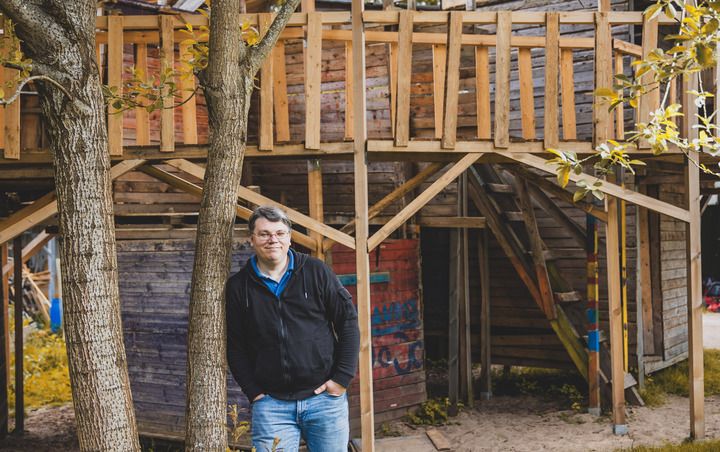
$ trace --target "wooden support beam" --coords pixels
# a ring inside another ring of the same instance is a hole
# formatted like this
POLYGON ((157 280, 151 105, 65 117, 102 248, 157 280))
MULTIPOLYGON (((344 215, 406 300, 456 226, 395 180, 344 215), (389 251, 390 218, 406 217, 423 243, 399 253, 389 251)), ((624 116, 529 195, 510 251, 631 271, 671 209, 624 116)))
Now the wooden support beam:
POLYGON ((598 208, 590 203, 583 201, 574 202, 572 193, 560 187, 553 182, 526 169, 517 165, 512 170, 513 173, 519 175, 541 189, 549 193, 563 201, 576 207, 595 217, 601 221, 607 222, 607 213, 602 209, 598 208))
MULTIPOLYGON (((637 206, 638 235, 637 239, 638 247, 638 271, 639 277, 637 282, 640 292, 639 302, 642 310, 642 329, 644 354, 651 355, 656 354, 653 333, 653 323, 652 280, 650 250, 649 213, 648 209, 637 206)), ((639 189, 643 190, 646 186, 640 186, 639 189)))
POLYGON ((447 62, 447 79, 444 114, 443 128, 442 147, 448 149, 454 148, 457 136, 457 127, 458 105, 460 82, 460 63, 461 49, 462 19, 463 17, 461 12, 454 11, 450 13, 450 19, 448 35, 447 62))
MULTIPOLYGON (((598 189, 607 195, 613 196, 644 207, 657 212, 685 222, 689 222, 689 212, 686 210, 628 189, 623 188, 613 183, 604 180, 598 189)), ((504 156, 537 169, 550 173, 554 173, 554 166, 546 164, 546 159, 528 154, 504 154, 504 156)), ((571 173, 570 180, 574 182, 584 181, 591 187, 599 178, 583 173, 579 174, 571 173)))
POLYGON ((417 221, 417 224, 422 227, 435 228, 448 228, 452 229, 457 228, 461 228, 482 229, 486 227, 486 222, 484 217, 470 217, 466 216, 452 217, 426 217, 420 216, 417 221))
MULTIPOLYGON (((54 191, 45 195, 37 200, 32 204, 14 213, 0 223, 0 244, 5 243, 27 230, 42 223, 57 212, 57 202, 55 193, 54 191)), ((112 167, 110 173, 112 180, 144 163, 144 160, 125 160, 112 167)))
POLYGON ((307 38, 307 46, 305 49, 305 102, 306 109, 305 126, 305 145, 306 149, 319 149, 321 137, 321 86, 322 44, 322 24, 321 13, 315 12, 308 13, 307 38))
POLYGON ((455 164, 444 174, 434 182, 424 191, 404 208, 393 218, 389 221, 368 240, 368 250, 371 251, 420 209, 429 201, 474 163, 482 154, 476 154, 468 154, 455 164))
POLYGON ((389 70, 388 78, 390 99, 390 112, 392 136, 396 137, 398 95, 398 42, 392 42, 387 44, 388 52, 388 72, 389 70))
MULTIPOLYGON (((9 338, 9 319, 7 278, 3 276, 0 279, 0 340, 3 340, 0 344, 0 440, 4 439, 8 434, 9 414, 9 408, 8 387, 10 367, 9 338)), ((0 258, 0 265, 4 265, 7 258, 7 244, 2 244, 0 252, 3 258, 0 258)))
MULTIPOLYGON (((4 134, 3 142, 5 159, 20 159, 20 144, 21 102, 21 95, 14 102, 4 107, 4 134)), ((6 89, 7 92, 14 92, 17 86, 16 80, 19 75, 19 70, 11 68, 4 68, 4 82, 9 85, 6 89)), ((4 38, 6 48, 5 52, 9 53, 20 49, 12 49, 8 38, 4 38)), ((5 27, 9 26, 7 17, 5 27)))
MULTIPOLYGON (((258 147, 259 151, 272 151, 273 147, 273 125, 274 121, 273 114, 273 103, 274 99, 273 94, 274 88, 273 75, 273 57, 268 57, 263 62, 260 71, 260 111, 259 124, 258 147)), ((272 23, 273 18, 273 14, 269 13, 260 13, 258 16, 259 34, 263 38, 272 23)))
MULTIPOLYGON (((607 13, 603 12, 599 12, 594 14, 596 22, 595 27, 595 88, 611 88, 613 84, 612 81, 612 30, 609 22, 607 13)), ((594 98, 593 113, 594 122, 593 135, 593 142, 595 146, 602 144, 610 137, 610 129, 611 125, 610 116, 608 109, 608 102, 602 98, 597 96, 594 98)))
POLYGON ((555 12, 551 13, 549 11, 546 15, 545 70, 544 127, 544 144, 546 148, 552 148, 558 145, 559 137, 559 131, 558 118, 559 110, 558 106, 559 94, 558 78, 559 74, 560 59, 559 30, 559 13, 555 12))
MULTIPOLYGON (((25 264, 46 245, 48 241, 55 237, 54 233, 49 235, 46 231, 42 231, 37 235, 23 248, 22 252, 23 260, 22 264, 25 264)), ((7 263, 2 266, 2 275, 8 275, 13 267, 13 263, 7 263)))
POLYGON ((572 49, 563 49, 561 52, 561 84, 563 135, 563 139, 568 140, 576 140, 576 121, 575 98, 574 73, 573 58, 573 53, 572 49))
MULTIPOLYGON (((122 76, 123 72, 123 16, 115 15, 108 17, 108 35, 107 54, 108 76, 108 86, 117 88, 118 95, 122 94, 123 88, 122 76)), ((108 108, 108 147, 110 155, 122 155, 123 151, 123 113, 115 109, 110 105, 108 108)))
POLYGON ((432 45, 433 65, 433 101, 434 115, 435 139, 443 139, 443 126, 445 95, 445 86, 447 62, 447 46, 443 45, 432 45))
MULTIPOLYGON (((460 327, 460 368, 461 372, 460 387, 460 393, 466 407, 473 408, 474 402, 472 360, 471 319, 470 301, 469 248, 469 232, 467 228, 459 228, 461 273, 460 284, 461 291, 459 299, 460 303, 459 321, 460 327)), ((459 190, 459 213, 464 216, 468 216, 468 204, 467 173, 463 173, 458 180, 459 190)))
POLYGON ((344 138, 350 141, 353 137, 353 125, 354 121, 353 116, 353 76, 352 78, 353 69, 352 42, 345 42, 345 59, 346 63, 345 78, 345 133, 344 138))
POLYGON ((625 414, 623 352, 622 312, 621 301, 621 281, 619 255, 618 218, 617 199, 609 195, 606 199, 606 208, 608 212, 608 220, 606 224, 606 250, 607 268, 610 329, 611 373, 612 389, 612 404, 613 430, 615 434, 627 434, 625 414))
MULTIPOLYGON (((311 218, 321 223, 324 223, 323 193, 322 176, 322 168, 320 160, 308 160, 308 178, 309 214, 311 218)), ((322 245, 323 239, 322 235, 313 231, 309 231, 310 237, 316 240, 316 246, 312 255, 324 261, 324 253, 322 245)))
MULTIPOLYGON (((691 438, 699 440, 705 438, 704 388, 703 323, 703 308, 701 258, 701 224, 700 201, 700 182, 699 169, 695 161, 686 162, 686 181, 688 205, 690 220, 686 226, 687 282, 688 347, 689 367, 690 433, 691 438)), ((685 113, 683 120, 682 134, 690 141, 698 137, 698 131, 695 127, 698 121, 695 114, 697 110, 694 104, 695 97, 692 92, 698 90, 698 74, 685 75, 682 88, 682 109, 685 113)), ((700 159, 697 154, 690 157, 700 159)))
POLYGON ((539 231, 535 217, 534 210, 529 193, 527 181, 521 178, 515 178, 515 187, 522 213, 523 218, 530 242, 532 251, 532 257, 534 265, 537 284, 543 303, 543 310, 546 316, 550 320, 554 320, 557 316, 555 308, 554 297, 545 260, 543 243, 539 231))
POLYGON ((15 348, 14 352, 15 360, 15 428, 13 433, 21 435, 24 431, 24 410, 25 406, 24 401, 24 357, 23 344, 24 334, 20 334, 23 330, 23 289, 22 266, 22 240, 20 236, 16 236, 13 242, 14 278, 14 326, 15 348))
MULTIPOLYGON (((160 113, 160 152, 173 152, 175 148, 174 121, 174 98, 168 94, 170 89, 168 86, 163 94, 163 108, 160 113)), ((175 18, 170 15, 159 15, 160 27, 160 42, 161 46, 160 57, 160 70, 174 69, 174 39, 173 26, 175 18)))
POLYGON ((490 327, 491 323, 490 318, 491 313, 490 304, 490 285, 489 262, 489 252, 488 248, 489 236, 487 230, 482 230, 478 242, 478 256, 480 276, 480 289, 481 293, 480 300, 480 324, 481 344, 480 357, 481 363, 480 386, 480 393, 481 399, 486 400, 490 399, 492 395, 491 372, 491 331, 490 327))
POLYGON ((477 115, 477 136, 481 139, 491 139, 491 115, 490 94, 488 46, 477 46, 475 50, 476 95, 477 115))
MULTIPOLYGON (((399 199, 409 193, 445 167, 445 163, 432 163, 412 177, 396 188, 394 190, 368 209, 368 220, 376 217, 386 208, 399 199)), ((339 231, 350 234, 355 230, 355 220, 352 220, 341 228, 339 231)), ((328 251, 336 241, 325 238, 323 244, 323 248, 324 252, 328 251)))
POLYGON ((397 97, 395 136, 395 146, 407 146, 409 139, 410 109, 411 82, 412 64, 413 11, 400 11, 398 36, 397 67, 397 97))
MULTIPOLYGON (((149 122, 149 114, 147 110, 142 107, 135 108, 135 124, 136 144, 141 146, 150 145, 149 122)), ((135 66, 138 71, 148 75, 147 44, 137 44, 135 47, 135 66)), ((183 113, 183 124, 185 128, 185 116, 183 113)), ((193 115, 192 120, 194 125, 196 119, 193 115)), ((186 138, 184 143, 188 143, 187 138, 186 138)), ((189 102, 195 102, 194 99, 189 102)), ((122 148, 119 152, 122 153, 122 148)))
POLYGON ((355 239, 357 285, 356 289, 360 335, 359 373, 360 385, 360 418, 363 452, 375 452, 374 433, 374 415, 372 357, 370 279, 368 236, 369 232, 368 207, 366 92, 365 63, 365 33, 363 20, 364 0, 352 0, 353 76, 354 119, 353 132, 355 215, 357 221, 355 239))
POLYGON ((535 131, 536 127, 534 97, 534 93, 532 67, 532 54, 530 48, 520 48, 518 51, 518 67, 520 86, 520 104, 521 116, 522 138, 526 140, 534 140, 536 136, 535 131))
MULTIPOLYGON (((624 103, 621 103, 616 106, 615 111, 615 122, 614 135, 617 140, 624 141, 625 137, 624 116, 624 103)), ((615 55, 615 74, 617 75, 624 74, 623 56, 622 52, 616 50, 615 55)), ((618 91, 621 96, 623 94, 619 91, 618 91)))
POLYGON ((599 275, 598 252, 599 244, 598 225, 595 217, 586 214, 587 224, 587 240, 585 248, 587 255, 587 303, 586 314, 587 318, 588 374, 588 412, 595 416, 601 416, 601 400, 600 373, 601 369, 600 356, 600 337, 601 331, 599 327, 599 275))
MULTIPOLYGON (((256 205, 271 205, 283 209, 291 221, 305 227, 309 230, 313 231, 330 238, 354 250, 354 242, 350 236, 297 211, 251 190, 249 188, 241 186, 238 191, 238 197, 242 200, 247 201, 256 205)), ((197 164, 181 159, 166 160, 166 163, 200 179, 204 179, 205 169, 197 164)), ((307 247, 312 250, 315 246, 313 245, 307 247)))
POLYGON ((272 51, 270 56, 273 60, 273 81, 274 85, 273 90, 273 101, 275 124, 275 137, 278 142, 290 141, 289 115, 289 111, 287 91, 286 66, 285 47, 284 41, 278 41, 272 51))
POLYGON ((504 253, 508 258, 539 308, 543 311, 543 301, 536 283, 533 278, 531 269, 529 265, 525 260, 524 253, 518 247, 510 235, 505 222, 494 209, 492 203, 482 187, 482 182, 478 174, 472 167, 469 173, 469 197, 473 202, 478 210, 486 219, 487 225, 493 233, 504 253))
POLYGON ((459 231, 455 229, 450 231, 449 260, 449 283, 448 303, 449 307, 448 320, 448 397, 449 401, 448 412, 449 417, 458 415, 458 404, 460 397, 460 356, 459 343, 460 327, 459 323, 460 285, 460 279, 462 275, 460 259, 460 246, 459 231))
MULTIPOLYGON (((640 79, 640 83, 648 87, 648 93, 641 96, 639 100, 637 122, 648 123, 650 120, 650 113, 655 111, 660 106, 660 92, 654 80, 654 71, 651 70, 642 75, 640 79)), ((642 34, 642 59, 647 59, 650 53, 658 47, 658 19, 646 14, 643 21, 642 34)), ((645 140, 640 140, 637 145, 642 148, 649 148, 649 143, 645 140)))
POLYGON ((508 148, 510 143, 509 136, 509 124, 510 104, 508 100, 510 97, 510 74, 511 52, 512 13, 508 11, 502 11, 497 13, 497 23, 496 32, 497 36, 496 55, 495 109, 495 132, 494 143, 496 148, 508 148))
MULTIPOLYGON (((182 118, 183 144, 198 144, 197 111, 196 80, 194 74, 187 77, 181 77, 178 82, 182 93, 182 103, 181 108, 182 118)), ((179 45, 179 56, 181 65, 186 65, 185 61, 189 60, 189 54, 190 44, 181 42, 179 45)))

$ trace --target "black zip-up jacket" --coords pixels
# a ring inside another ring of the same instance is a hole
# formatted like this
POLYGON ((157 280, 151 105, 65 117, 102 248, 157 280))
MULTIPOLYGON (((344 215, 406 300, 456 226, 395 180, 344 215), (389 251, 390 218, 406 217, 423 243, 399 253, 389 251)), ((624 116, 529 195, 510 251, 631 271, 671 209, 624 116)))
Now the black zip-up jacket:
POLYGON ((283 400, 300 400, 313 395, 314 390, 330 379, 347 388, 355 374, 359 350, 359 333, 356 310, 352 302, 351 296, 328 266, 318 259, 291 250, 294 255, 295 268, 281 296, 276 297, 254 271, 250 262, 228 280, 226 286, 227 360, 233 376, 251 402, 262 392, 283 400))

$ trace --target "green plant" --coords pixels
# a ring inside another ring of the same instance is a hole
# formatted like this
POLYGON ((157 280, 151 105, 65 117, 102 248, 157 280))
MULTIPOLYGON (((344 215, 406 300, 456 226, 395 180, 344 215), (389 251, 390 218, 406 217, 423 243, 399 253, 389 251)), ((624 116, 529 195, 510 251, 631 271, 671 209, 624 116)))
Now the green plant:
MULTIPOLYGON (((448 421, 448 410, 450 403, 448 398, 438 398, 428 400, 422 404, 415 413, 410 413, 407 417, 409 422, 414 425, 445 425, 448 421)), ((458 402, 458 408, 462 408, 462 404, 458 402)))

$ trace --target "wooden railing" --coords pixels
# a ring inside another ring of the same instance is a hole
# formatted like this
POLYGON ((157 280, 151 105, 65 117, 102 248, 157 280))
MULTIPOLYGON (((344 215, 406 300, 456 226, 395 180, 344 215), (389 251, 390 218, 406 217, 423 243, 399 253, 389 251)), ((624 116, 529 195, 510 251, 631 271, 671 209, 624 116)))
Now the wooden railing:
MULTIPOLYGON (((378 53, 387 63, 387 80, 382 88, 387 92, 389 118, 379 120, 370 129, 371 134, 393 139, 389 150, 400 150, 419 140, 435 139, 439 150, 456 148, 459 142, 479 141, 499 152, 521 142, 537 142, 543 149, 579 139, 589 142, 592 126, 579 130, 576 87, 582 85, 588 103, 595 84, 578 78, 574 69, 577 55, 583 55, 582 64, 595 60, 594 81, 599 70, 630 74, 631 63, 658 46, 658 20, 647 21, 640 12, 595 13, 591 12, 450 12, 370 11, 365 14, 367 49, 385 43, 384 50, 378 53), (431 108, 413 106, 417 98, 413 55, 424 49, 432 54, 430 87, 431 108), (613 26, 631 24, 642 26, 643 46, 609 38, 613 26), (595 30, 595 38, 563 35, 565 25, 582 25, 595 30), (534 26, 531 37, 513 31, 513 25, 534 26), (431 112, 432 127, 414 117, 420 111, 431 112), (610 60, 595 53, 602 44, 611 46, 610 60), (519 91, 518 105, 510 101, 513 92, 519 91), (477 27, 495 27, 489 33, 477 27), (511 135, 514 129, 520 130, 517 137, 511 135), (396 25, 397 31, 384 30, 396 25)), ((257 110, 257 150, 271 154, 281 145, 292 143, 297 150, 315 150, 352 139, 352 50, 349 12, 315 12, 294 15, 271 55, 260 70, 257 110), (328 140, 323 115, 332 108, 335 134, 328 140), (330 88, 323 87, 323 66, 332 66, 336 78, 330 88), (336 103, 323 107, 323 95, 331 91, 336 103), (286 55, 286 48, 304 43, 302 51, 286 55)), ((111 16, 97 18, 97 56, 105 84, 120 87, 129 66, 135 66, 150 76, 175 65, 187 54, 184 30, 187 20, 196 28, 207 23, 202 16, 111 16)), ((143 108, 108 115, 109 147, 111 155, 122 155, 124 145, 159 146, 159 151, 172 153, 178 145, 203 145, 207 135, 203 99, 198 95, 173 110, 170 99, 161 111, 149 115, 143 108)), ((4 159, 20 159, 20 108, 6 107, 0 119, 4 132, 4 159)), ((660 102, 658 89, 645 96, 631 118, 618 108, 607 137, 623 137, 625 122, 645 120, 660 102)), ((246 19, 263 34, 272 21, 271 13, 246 15, 246 19)), ((188 93, 195 89, 195 81, 191 78, 177 82, 188 93)), ((383 77, 366 71, 368 79, 383 77)), ((663 17, 661 23, 671 23, 663 17)))

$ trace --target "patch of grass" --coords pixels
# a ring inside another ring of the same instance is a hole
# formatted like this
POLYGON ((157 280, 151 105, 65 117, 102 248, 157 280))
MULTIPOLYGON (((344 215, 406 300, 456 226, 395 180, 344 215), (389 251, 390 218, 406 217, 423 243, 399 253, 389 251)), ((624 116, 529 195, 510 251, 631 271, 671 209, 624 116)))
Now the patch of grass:
POLYGON ((635 447, 627 449, 618 449, 618 452, 715 452, 720 450, 720 440, 711 440, 713 441, 693 442, 687 442, 679 445, 677 444, 668 444, 661 446, 653 447, 647 446, 635 447))
MULTIPOLYGON (((657 406, 664 402, 665 394, 672 394, 685 397, 689 396, 688 361, 686 360, 675 365, 657 372, 652 377, 648 378, 645 390, 641 392, 641 396, 649 406, 657 406)), ((704 368, 705 396, 720 395, 720 350, 713 350, 709 349, 704 351, 704 368)))
POLYGON ((518 367, 513 367, 509 373, 493 369, 492 377, 493 389, 493 394, 514 396, 515 395, 527 395, 538 396, 548 399, 558 401, 563 405, 578 411, 586 404, 587 385, 583 378, 577 372, 562 370, 518 367))

